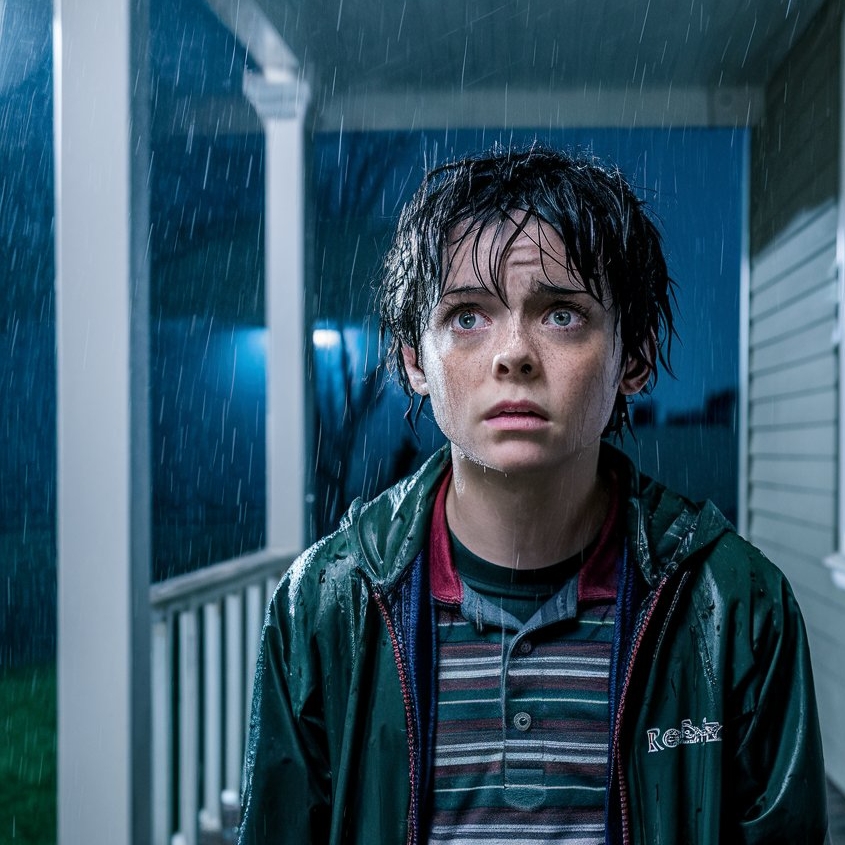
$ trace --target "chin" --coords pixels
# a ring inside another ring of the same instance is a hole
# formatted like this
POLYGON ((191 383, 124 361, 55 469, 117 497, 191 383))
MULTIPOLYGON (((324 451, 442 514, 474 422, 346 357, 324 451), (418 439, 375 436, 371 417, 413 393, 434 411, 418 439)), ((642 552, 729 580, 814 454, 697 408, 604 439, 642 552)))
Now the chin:
POLYGON ((492 449, 476 450, 464 449, 456 444, 453 454, 467 462, 485 469, 507 475, 549 473, 559 472, 570 460, 578 457, 578 453, 568 454, 550 454, 547 450, 538 448, 530 444, 516 444, 508 447, 492 449))

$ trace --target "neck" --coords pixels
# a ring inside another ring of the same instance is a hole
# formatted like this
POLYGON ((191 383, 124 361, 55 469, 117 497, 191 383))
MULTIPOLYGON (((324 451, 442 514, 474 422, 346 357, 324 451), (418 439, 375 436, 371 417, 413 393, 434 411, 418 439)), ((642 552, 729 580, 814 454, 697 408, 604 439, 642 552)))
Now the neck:
POLYGON ((598 475, 598 447, 554 473, 505 474, 471 462, 453 448, 453 476, 446 498, 446 515, 450 527, 462 544, 484 560, 509 568, 536 569, 556 563, 580 552, 599 532, 607 513, 609 495, 605 485, 598 475))

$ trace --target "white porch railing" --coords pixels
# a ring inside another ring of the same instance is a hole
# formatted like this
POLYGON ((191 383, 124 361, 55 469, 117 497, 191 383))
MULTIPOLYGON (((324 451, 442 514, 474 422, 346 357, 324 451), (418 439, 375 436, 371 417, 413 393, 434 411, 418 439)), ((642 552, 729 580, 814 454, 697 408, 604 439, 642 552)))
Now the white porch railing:
POLYGON ((266 605, 280 577, 293 559, 268 549, 151 586, 152 632, 152 818, 153 845, 212 845, 234 841, 238 818, 244 744, 251 701, 252 679, 266 605))

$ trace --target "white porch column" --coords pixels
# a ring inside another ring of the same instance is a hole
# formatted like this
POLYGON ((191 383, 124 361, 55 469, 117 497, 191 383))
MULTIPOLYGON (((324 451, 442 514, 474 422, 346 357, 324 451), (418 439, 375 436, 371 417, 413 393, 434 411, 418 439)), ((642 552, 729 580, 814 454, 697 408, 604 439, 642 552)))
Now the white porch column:
POLYGON ((260 116, 265 132, 265 298, 268 333, 267 370, 267 545, 286 554, 302 551, 305 538, 305 413, 304 252, 304 118, 309 98, 308 86, 294 70, 266 71, 261 74, 247 74, 244 78, 244 92, 260 116))
POLYGON ((149 841, 149 626, 148 607, 150 502, 147 443, 146 366, 148 276, 144 254, 147 230, 146 190, 132 187, 146 178, 146 21, 144 0, 54 0, 54 150, 55 154, 58 489, 58 836, 59 845, 125 845, 149 841))

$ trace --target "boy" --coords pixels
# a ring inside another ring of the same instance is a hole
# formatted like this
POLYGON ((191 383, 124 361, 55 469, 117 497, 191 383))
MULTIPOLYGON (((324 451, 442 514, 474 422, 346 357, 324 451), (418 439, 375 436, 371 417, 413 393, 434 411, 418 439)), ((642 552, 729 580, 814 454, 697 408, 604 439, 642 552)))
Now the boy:
POLYGON ((369 503, 355 502, 337 532, 306 552, 285 575, 269 609, 256 676, 241 839, 242 843, 643 843, 819 843, 825 838, 825 782, 808 654, 801 616, 782 574, 736 534, 710 502, 699 508, 642 476, 602 438, 626 427, 628 399, 654 382, 672 336, 671 286, 656 229, 620 174, 548 149, 502 150, 441 167, 430 174, 402 214, 381 285, 381 313, 400 381, 411 394, 426 400, 449 443, 416 474, 369 503))

